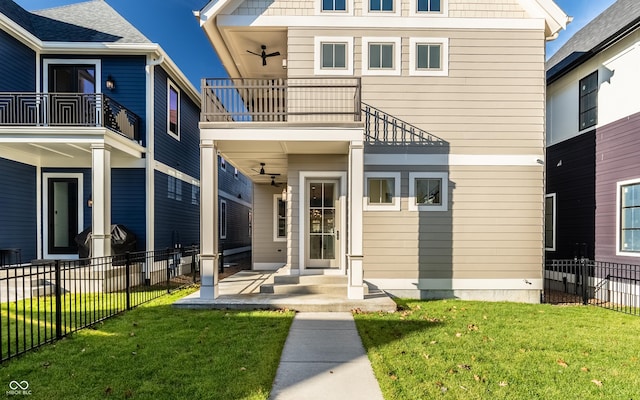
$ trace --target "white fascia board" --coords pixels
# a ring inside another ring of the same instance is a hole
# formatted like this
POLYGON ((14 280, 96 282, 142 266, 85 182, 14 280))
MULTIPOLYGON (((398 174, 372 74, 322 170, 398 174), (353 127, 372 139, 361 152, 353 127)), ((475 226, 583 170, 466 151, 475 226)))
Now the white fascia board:
POLYGON ((38 38, 29 32, 21 26, 3 14, 0 14, 0 28, 8 32, 10 35, 26 45, 33 50, 36 51, 42 48, 42 41, 38 38))
POLYGON ((244 27, 248 26, 275 27, 312 27, 335 28, 369 28, 373 29, 381 28, 450 29, 505 29, 532 30, 545 29, 545 20, 541 18, 524 19, 474 18, 431 18, 409 17, 384 17, 334 16, 329 19, 324 16, 298 16, 294 18, 290 16, 272 16, 262 15, 258 16, 242 15, 221 15, 217 17, 218 27, 244 27))
POLYGON ((441 154, 365 154, 364 164, 369 165, 407 166, 416 165, 453 166, 535 166, 542 167, 544 162, 544 156, 540 155, 489 155, 441 154))
POLYGON ((124 43, 112 43, 100 42, 96 43, 78 42, 55 42, 43 42, 41 48, 42 54, 55 53, 64 53, 77 54, 88 53, 109 54, 113 53, 120 54, 143 54, 157 52, 161 47, 155 43, 140 43, 136 44, 124 43))
POLYGON ((201 128, 201 140, 206 139, 217 141, 280 141, 303 142, 348 142, 362 140, 363 132, 362 128, 352 129, 275 129, 271 130, 259 129, 211 129, 201 128))
POLYGON ((568 23, 570 23, 572 19, 559 7, 551 0, 519 0, 520 4, 523 8, 531 17, 544 19, 548 30, 547 35, 549 39, 555 39, 557 33, 562 29, 566 29, 568 23))
POLYGON ((198 13, 194 13, 199 20, 201 27, 209 20, 217 16, 220 12, 231 0, 214 0, 205 5, 198 13))

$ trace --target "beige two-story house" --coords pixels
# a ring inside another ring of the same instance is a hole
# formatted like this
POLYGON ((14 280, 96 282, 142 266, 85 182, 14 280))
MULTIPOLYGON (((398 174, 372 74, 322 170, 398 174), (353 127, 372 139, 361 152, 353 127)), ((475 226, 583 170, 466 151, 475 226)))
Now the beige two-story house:
POLYGON ((290 275, 329 274, 346 276, 348 298, 363 298, 367 285, 404 298, 454 298, 538 302, 542 285, 544 218, 545 41, 552 40, 571 19, 550 0, 231 0, 213 0, 195 14, 230 77, 203 80, 201 124, 201 203, 202 299, 218 296, 216 264, 218 204, 216 190, 217 153, 252 179, 254 187, 252 230, 254 269, 286 268, 290 275))

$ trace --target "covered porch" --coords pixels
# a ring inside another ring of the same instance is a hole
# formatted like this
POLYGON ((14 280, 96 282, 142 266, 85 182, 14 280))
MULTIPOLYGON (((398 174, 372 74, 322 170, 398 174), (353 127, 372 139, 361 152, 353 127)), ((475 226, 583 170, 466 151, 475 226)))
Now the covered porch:
POLYGON ((201 245, 202 279, 201 299, 217 299, 220 294, 217 273, 218 258, 219 220, 217 182, 218 156, 231 163, 253 182, 254 196, 252 231, 253 270, 285 268, 281 270, 292 276, 311 275, 334 275, 346 277, 347 298, 363 300, 365 292, 363 279, 362 224, 364 125, 361 119, 360 88, 359 79, 310 79, 207 79, 203 80, 203 105, 201 119, 201 245), (276 256, 268 251, 281 253, 276 256))

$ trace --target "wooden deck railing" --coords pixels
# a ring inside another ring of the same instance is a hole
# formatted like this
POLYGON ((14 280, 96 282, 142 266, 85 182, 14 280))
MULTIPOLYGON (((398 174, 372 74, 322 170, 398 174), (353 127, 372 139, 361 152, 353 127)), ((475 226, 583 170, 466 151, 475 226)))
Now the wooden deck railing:
POLYGON ((0 92, 0 126, 59 126, 104 127, 135 141, 139 140, 140 119, 137 115, 109 97, 99 93, 84 94, 80 93, 15 93, 0 92))
POLYGON ((299 78, 277 79, 252 79, 204 78, 202 82, 202 99, 201 122, 357 122, 361 120, 361 90, 360 78, 299 78))

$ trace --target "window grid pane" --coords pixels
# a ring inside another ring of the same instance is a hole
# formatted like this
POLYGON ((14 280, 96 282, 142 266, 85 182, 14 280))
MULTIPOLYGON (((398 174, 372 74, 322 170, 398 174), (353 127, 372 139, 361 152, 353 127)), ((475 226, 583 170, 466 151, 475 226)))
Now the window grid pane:
POLYGON ((441 190, 442 180, 435 178, 422 178, 415 180, 415 190, 416 196, 415 200, 417 205, 441 205, 441 190))
POLYGON ((346 11, 346 0, 322 0, 322 11, 346 11))
POLYGON ((419 70, 428 70, 441 69, 441 45, 437 44, 416 44, 416 68, 419 70))
POLYGON ((620 222, 621 230, 620 234, 621 238, 621 250, 631 252, 640 252, 640 183, 638 184, 626 185, 621 187, 621 205, 620 222))
POLYGON ((393 204, 394 192, 394 183, 395 183, 393 178, 369 178, 368 181, 368 192, 369 204, 393 204))
POLYGON ((390 44, 371 43, 369 46, 369 69, 394 69, 394 44, 390 44))
POLYGON ((596 71, 579 81, 579 131, 588 128, 597 124, 597 106, 598 84, 598 72, 596 71))
POLYGON ((441 0, 417 0, 417 11, 420 12, 430 12, 439 13, 441 10, 441 0))

